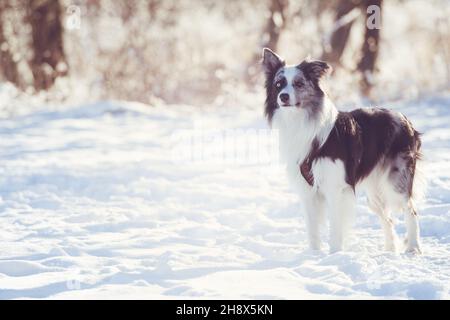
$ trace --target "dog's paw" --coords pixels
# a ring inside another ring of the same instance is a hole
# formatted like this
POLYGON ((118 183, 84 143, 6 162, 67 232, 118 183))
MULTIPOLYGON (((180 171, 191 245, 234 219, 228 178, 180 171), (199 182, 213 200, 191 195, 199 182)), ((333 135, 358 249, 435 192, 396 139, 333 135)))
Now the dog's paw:
POLYGON ((418 246, 408 246, 406 249, 406 254, 413 255, 418 255, 422 254, 422 251, 420 247, 418 246))
POLYGON ((399 251, 397 243, 393 242, 394 243, 386 243, 384 246, 384 250, 394 253, 398 253, 399 251))
POLYGON ((412 241, 412 243, 409 242, 407 238, 405 238, 404 243, 404 244, 406 248, 405 253, 413 255, 418 255, 422 254, 422 251, 420 247, 420 243, 417 241, 412 241))

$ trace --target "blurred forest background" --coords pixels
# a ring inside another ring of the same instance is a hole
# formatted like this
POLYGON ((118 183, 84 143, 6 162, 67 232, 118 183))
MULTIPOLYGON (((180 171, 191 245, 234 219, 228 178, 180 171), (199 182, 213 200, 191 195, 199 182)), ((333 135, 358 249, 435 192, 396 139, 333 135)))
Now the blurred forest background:
MULTIPOLYGON (((39 97, 56 102, 75 98, 83 100, 116 99, 136 101, 151 104, 158 103, 199 105, 237 103, 246 95, 261 91, 263 82, 259 62, 262 47, 267 46, 280 53, 290 63, 297 63, 307 56, 324 59, 333 64, 334 70, 329 86, 333 98, 346 102, 354 96, 368 98, 374 101, 415 97, 450 89, 450 2, 446 0, 229 0, 137 0, 131 1, 95 0, 0 0, 0 100, 4 91, 14 91, 17 99, 23 95, 39 97), (366 29, 367 7, 374 4, 381 8, 381 29, 366 29)), ((4 98, 0 105, 7 103, 4 98)))

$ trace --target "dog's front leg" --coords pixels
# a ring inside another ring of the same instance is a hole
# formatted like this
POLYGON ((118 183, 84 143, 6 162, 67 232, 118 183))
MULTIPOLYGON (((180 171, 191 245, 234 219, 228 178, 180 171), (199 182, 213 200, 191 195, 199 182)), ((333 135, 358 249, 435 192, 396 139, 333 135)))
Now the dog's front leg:
POLYGON ((330 237, 329 241, 330 253, 341 251, 344 247, 346 239, 350 231, 351 223, 354 214, 355 206, 355 201, 356 201, 354 192, 350 188, 346 188, 341 191, 337 191, 334 193, 327 195, 327 200, 330 217, 330 237))
POLYGON ((318 194, 315 194, 310 197, 304 200, 305 208, 305 216, 307 228, 308 237, 309 245, 310 249, 315 250, 320 250, 321 245, 320 236, 320 227, 323 221, 324 211, 324 200, 322 196, 318 194))

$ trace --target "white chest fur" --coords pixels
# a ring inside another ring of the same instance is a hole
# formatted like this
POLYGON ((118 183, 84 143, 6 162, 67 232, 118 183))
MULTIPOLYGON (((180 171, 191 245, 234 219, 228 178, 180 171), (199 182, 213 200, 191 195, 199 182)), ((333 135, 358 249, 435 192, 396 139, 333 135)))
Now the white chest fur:
POLYGON ((337 115, 337 110, 327 98, 321 106, 317 106, 321 111, 312 117, 306 110, 293 107, 276 109, 273 119, 273 129, 278 130, 279 134, 279 146, 281 159, 286 165, 287 173, 289 180, 294 187, 303 190, 310 189, 310 187, 300 173, 299 166, 310 152, 312 143, 316 138, 320 147, 325 142, 333 126, 337 115))

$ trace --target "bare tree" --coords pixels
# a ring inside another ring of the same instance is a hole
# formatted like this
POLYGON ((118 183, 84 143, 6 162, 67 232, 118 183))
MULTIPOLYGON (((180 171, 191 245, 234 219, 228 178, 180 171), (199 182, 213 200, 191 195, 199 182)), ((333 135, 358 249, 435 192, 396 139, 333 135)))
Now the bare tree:
MULTIPOLYGON (((365 96, 369 96, 374 83, 373 82, 372 76, 374 73, 379 50, 380 34, 380 28, 370 28, 366 26, 365 30, 364 41, 362 49, 362 55, 357 67, 360 72, 362 76, 361 83, 361 88, 362 92, 365 96)), ((364 10, 367 14, 366 19, 367 20, 370 14, 367 9, 370 5, 377 5, 381 12, 382 0, 366 0, 363 4, 364 10)))
POLYGON ((335 16, 334 29, 328 43, 326 45, 322 56, 322 60, 326 60, 335 66, 340 64, 340 60, 346 46, 354 20, 349 17, 350 12, 359 7, 361 3, 361 0, 356 0, 352 1, 346 0, 341 0, 336 3, 335 16))
POLYGON ((11 52, 10 47, 6 38, 3 27, 4 15, 5 10, 8 5, 8 1, 0 1, 0 68, 0 75, 5 79, 10 82, 14 83, 16 86, 21 87, 21 80, 18 71, 16 62, 13 57, 13 53, 11 52))
POLYGON ((137 9, 137 3, 133 1, 120 1, 119 4, 119 8, 121 17, 124 23, 128 22, 132 17, 135 13, 137 9))
POLYGON ((378 7, 381 13, 382 0, 338 0, 335 11, 336 9, 334 28, 329 42, 325 47, 322 59, 331 63, 336 67, 341 65, 341 58, 348 42, 349 35, 355 19, 351 16, 349 16, 352 11, 356 9, 364 13, 365 20, 364 25, 365 25, 364 42, 361 49, 361 57, 357 65, 357 69, 361 75, 361 80, 360 85, 362 94, 366 96, 370 96, 370 91, 374 84, 373 79, 374 72, 376 71, 376 63, 378 55, 380 38, 380 27, 369 28, 366 24, 372 13, 367 10, 369 7, 374 5, 378 7))
POLYGON ((264 31, 263 38, 263 47, 268 47, 273 50, 276 50, 281 32, 285 25, 286 19, 285 11, 288 4, 288 0, 270 0, 269 11, 270 12, 266 27, 264 31))
POLYGON ((151 21, 152 20, 156 18, 157 12, 162 0, 149 0, 148 4, 148 8, 151 21))
POLYGON ((65 57, 63 43, 63 27, 61 21, 61 8, 58 0, 27 0, 27 21, 31 24, 32 36, 31 44, 33 51, 33 57, 30 63, 30 67, 34 78, 34 86, 36 90, 44 90, 48 89, 54 84, 55 80, 58 76, 64 76, 67 72, 67 63, 65 57))
POLYGON ((257 68, 257 64, 260 60, 262 48, 267 47, 273 50, 277 50, 279 39, 282 31, 286 24, 286 10, 288 6, 288 0, 269 0, 268 7, 268 18, 264 29, 262 33, 261 39, 261 47, 254 51, 252 58, 248 65, 246 69, 247 71, 245 75, 246 79, 246 82, 251 84, 255 83, 259 68, 257 68))

